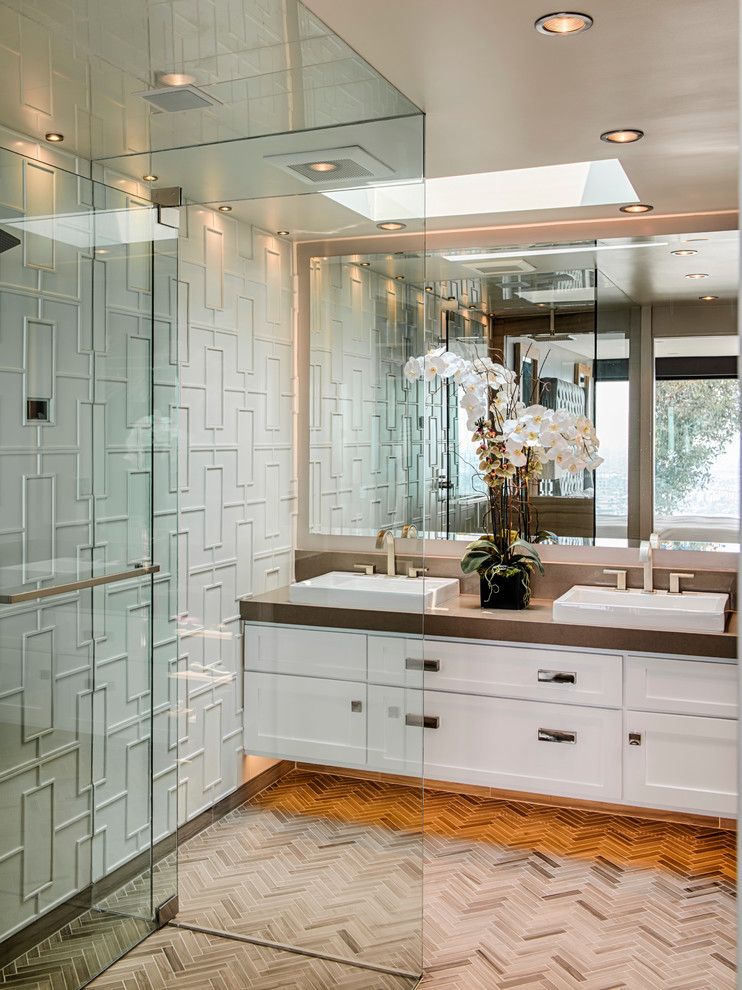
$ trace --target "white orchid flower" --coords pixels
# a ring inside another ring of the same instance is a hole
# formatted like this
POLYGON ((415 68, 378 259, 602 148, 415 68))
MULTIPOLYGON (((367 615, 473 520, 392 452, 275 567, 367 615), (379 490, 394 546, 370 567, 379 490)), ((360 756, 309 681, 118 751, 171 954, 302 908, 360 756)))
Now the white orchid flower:
POLYGON ((423 366, 419 358, 411 357, 405 364, 403 372, 408 381, 414 382, 419 379, 423 373, 423 366))
POLYGON ((511 439, 507 441, 505 448, 505 456, 508 461, 516 467, 521 467, 525 465, 527 461, 527 456, 524 445, 511 439))
POLYGON ((424 377, 425 381, 431 381, 442 375, 446 368, 446 363, 442 356, 442 350, 440 353, 432 352, 425 356, 424 361, 424 377))

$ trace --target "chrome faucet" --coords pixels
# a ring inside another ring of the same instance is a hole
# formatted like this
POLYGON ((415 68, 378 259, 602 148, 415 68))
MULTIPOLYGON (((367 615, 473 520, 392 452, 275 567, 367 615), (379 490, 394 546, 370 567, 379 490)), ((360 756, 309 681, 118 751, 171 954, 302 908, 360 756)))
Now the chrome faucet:
POLYGON ((415 524, 410 524, 403 527, 402 536, 404 538, 418 538, 418 533, 415 524))
POLYGON ((386 545, 387 559, 387 573, 390 577, 395 575, 395 558, 394 537, 390 530, 381 529, 377 535, 376 544, 376 549, 383 549, 386 545))
POLYGON ((647 541, 642 541, 640 545, 639 558, 644 567, 644 571, 643 592, 647 594, 654 594, 653 583, 653 551, 659 549, 659 538, 656 533, 652 533, 647 541))

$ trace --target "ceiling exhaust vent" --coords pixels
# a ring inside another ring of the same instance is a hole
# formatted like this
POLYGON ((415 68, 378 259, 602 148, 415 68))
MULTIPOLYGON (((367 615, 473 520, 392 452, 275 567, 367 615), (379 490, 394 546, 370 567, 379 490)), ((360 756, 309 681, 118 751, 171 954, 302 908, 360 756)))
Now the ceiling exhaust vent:
POLYGON ((500 261, 493 260, 474 262, 462 262, 463 267, 470 268, 478 274, 486 276, 507 275, 519 274, 536 270, 535 266, 522 259, 504 259, 500 261))
POLYGON ((278 167, 313 185, 335 183, 350 180, 382 178, 393 174, 393 170, 358 146, 317 150, 308 152, 266 156, 265 161, 278 167))
POLYGON ((149 103, 160 112, 169 113, 174 113, 188 110, 203 109, 222 105, 220 101, 191 84, 183 86, 172 86, 146 91, 139 92, 135 94, 149 103))

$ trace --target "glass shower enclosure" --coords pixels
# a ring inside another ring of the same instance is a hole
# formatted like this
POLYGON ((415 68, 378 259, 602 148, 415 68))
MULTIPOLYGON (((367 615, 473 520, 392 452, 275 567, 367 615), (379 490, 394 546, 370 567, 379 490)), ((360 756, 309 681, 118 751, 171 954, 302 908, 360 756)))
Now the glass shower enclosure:
POLYGON ((177 662, 175 533, 177 529, 176 443, 173 410, 177 403, 176 311, 177 233, 129 183, 113 189, 38 159, 3 149, 0 158, 0 743, 0 976, 15 986, 34 986, 54 968, 65 987, 80 987, 154 929, 176 898, 177 682, 170 669, 177 662))

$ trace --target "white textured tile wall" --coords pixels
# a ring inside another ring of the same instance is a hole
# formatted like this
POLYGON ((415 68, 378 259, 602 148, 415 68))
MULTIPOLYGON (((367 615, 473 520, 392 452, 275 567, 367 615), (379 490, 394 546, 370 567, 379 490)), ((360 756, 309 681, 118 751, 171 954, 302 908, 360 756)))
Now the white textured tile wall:
MULTIPOLYGON (((152 599, 149 580, 134 580, 0 608, 0 937, 7 936, 151 845, 150 775, 151 713, 154 701, 156 758, 155 829, 158 838, 175 827, 176 740, 168 736, 172 686, 166 675, 176 657, 176 632, 169 588, 174 559, 169 559, 167 529, 174 526, 178 479, 167 480, 170 439, 168 409, 175 401, 175 354, 168 349, 155 381, 157 424, 155 435, 156 547, 150 532, 150 355, 171 333, 177 269, 164 272, 157 290, 153 339, 151 286, 136 275, 146 246, 107 245, 105 255, 94 256, 93 244, 65 238, 60 226, 57 241, 21 231, 22 244, 0 256, 0 562, 6 584, 10 567, 57 584, 86 574, 92 561, 116 570, 156 553, 162 566, 152 599), (40 423, 26 417, 30 397, 49 402, 49 422, 40 423), (155 697, 149 679, 150 645, 155 653, 155 697)), ((89 180, 1 150, 0 200, 13 214, 77 214, 81 234, 92 208, 124 208, 122 193, 93 186, 89 180)))
POLYGON ((441 507, 436 481, 444 466, 444 409, 441 395, 434 399, 422 381, 412 385, 404 380, 403 368, 408 356, 424 354, 440 327, 440 314, 421 288, 335 258, 312 261, 311 287, 309 513, 309 533, 340 535, 375 535, 381 527, 398 529, 410 523, 422 530, 424 520, 437 520, 441 507))
POLYGON ((180 528, 180 641, 179 664, 183 714, 180 725, 180 820, 191 818, 242 784, 249 773, 242 749, 242 698, 241 645, 237 596, 262 592, 291 581, 296 490, 293 454, 293 286, 291 244, 208 208, 190 206, 183 210, 180 245, 180 528))

